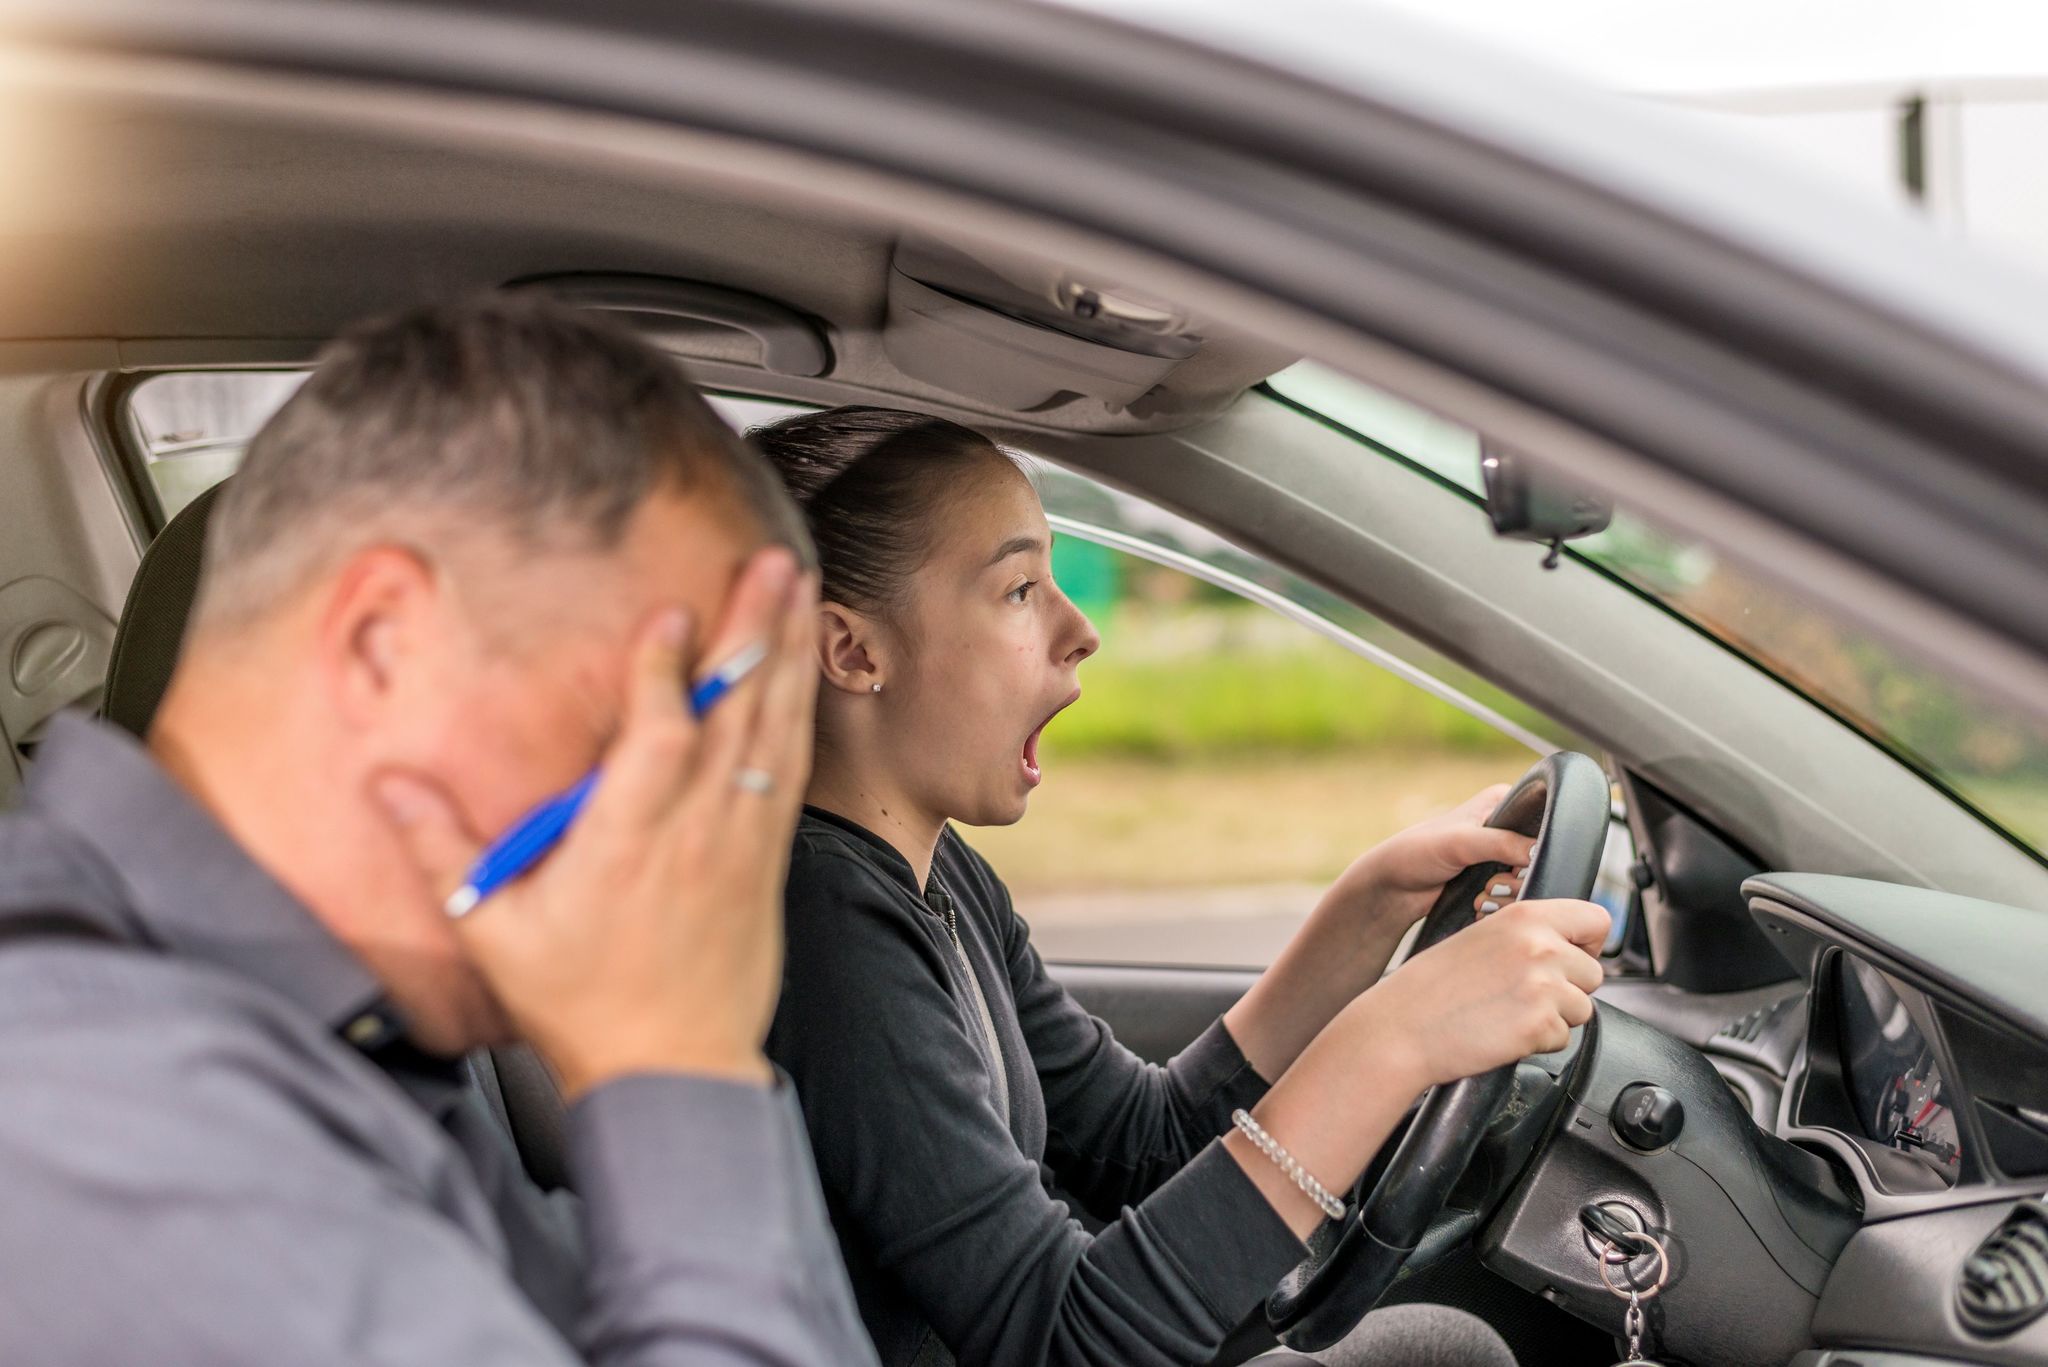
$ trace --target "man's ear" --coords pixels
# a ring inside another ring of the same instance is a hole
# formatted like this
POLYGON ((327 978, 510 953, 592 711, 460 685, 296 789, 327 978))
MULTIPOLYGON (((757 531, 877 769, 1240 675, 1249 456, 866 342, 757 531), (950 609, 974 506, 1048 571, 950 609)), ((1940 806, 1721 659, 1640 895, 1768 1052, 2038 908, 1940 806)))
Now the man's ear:
POLYGON ((422 682, 413 676, 440 663, 426 658, 426 648, 438 631, 441 584, 433 568, 419 553, 397 545, 369 547, 350 556, 330 578, 316 625, 316 654, 329 689, 346 722, 365 726, 404 701, 422 682))
POLYGON ((875 691, 874 685, 884 682, 885 654, 881 649, 876 625, 861 612, 833 602, 822 602, 818 609, 818 655, 825 685, 852 693, 869 693, 875 691))

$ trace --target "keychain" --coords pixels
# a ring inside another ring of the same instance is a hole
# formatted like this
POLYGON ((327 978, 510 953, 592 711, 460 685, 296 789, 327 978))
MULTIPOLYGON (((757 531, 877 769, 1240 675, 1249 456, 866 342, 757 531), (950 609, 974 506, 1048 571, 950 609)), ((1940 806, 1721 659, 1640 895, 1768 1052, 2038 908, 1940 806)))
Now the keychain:
POLYGON ((1642 1305, 1664 1291, 1670 1270, 1668 1257, 1661 1242, 1644 1230, 1627 1226, 1613 1210, 1596 1203, 1582 1208, 1579 1217, 1587 1232, 1589 1249, 1597 1245, 1595 1254, 1602 1282, 1611 1292, 1629 1302, 1623 1318, 1628 1357, 1616 1367, 1661 1367, 1644 1355, 1645 1320, 1642 1305), (1626 1285, 1617 1285, 1610 1269, 1628 1265, 1646 1252, 1656 1256, 1656 1276, 1647 1288, 1637 1288, 1633 1274, 1622 1272, 1626 1285))

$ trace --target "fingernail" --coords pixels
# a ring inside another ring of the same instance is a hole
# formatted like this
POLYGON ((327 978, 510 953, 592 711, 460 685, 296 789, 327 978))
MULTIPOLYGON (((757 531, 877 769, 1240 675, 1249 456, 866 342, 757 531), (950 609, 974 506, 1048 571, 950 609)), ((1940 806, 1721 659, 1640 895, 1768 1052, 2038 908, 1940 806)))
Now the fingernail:
POLYGON ((1512 895, 1513 889, 1511 885, 1503 883, 1494 885, 1488 890, 1491 896, 1498 897, 1507 897, 1512 895))
POLYGON ((664 611, 658 622, 657 629, 660 641, 665 645, 672 648, 680 648, 687 637, 689 617, 686 611, 678 607, 664 611))
POLYGON ((1497 901, 1488 900, 1481 903, 1480 910, 1483 913, 1490 913, 1500 910, 1500 905, 1497 901))
POLYGON ((1527 872, 1527 864, 1515 870, 1515 877, 1519 879, 1524 877, 1527 872))

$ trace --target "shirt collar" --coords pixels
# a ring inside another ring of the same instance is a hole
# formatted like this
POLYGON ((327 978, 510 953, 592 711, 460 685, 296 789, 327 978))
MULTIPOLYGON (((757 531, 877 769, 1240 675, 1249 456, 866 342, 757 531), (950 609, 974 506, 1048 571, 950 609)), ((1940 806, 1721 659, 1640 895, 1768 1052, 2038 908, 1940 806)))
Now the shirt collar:
POLYGON ((254 861, 133 736, 76 714, 59 714, 50 724, 26 783, 25 804, 87 846, 120 886, 131 930, 146 942, 255 980, 305 1007, 366 1053, 385 1046, 403 1031, 373 974, 308 909, 254 861))
POLYGON ((915 896, 928 899, 928 893, 939 891, 939 854, 944 851, 949 841, 959 839, 950 823, 943 826, 934 854, 928 888, 919 888, 914 868, 905 856, 884 838, 851 819, 817 806, 805 804, 802 809, 803 821, 820 825, 853 838, 866 848, 864 852, 886 873, 898 881, 915 896))
POLYGON ((852 837, 865 847, 865 854, 914 893, 919 893, 914 867, 896 848, 880 836, 855 821, 817 806, 805 804, 802 809, 803 819, 826 827, 852 837))

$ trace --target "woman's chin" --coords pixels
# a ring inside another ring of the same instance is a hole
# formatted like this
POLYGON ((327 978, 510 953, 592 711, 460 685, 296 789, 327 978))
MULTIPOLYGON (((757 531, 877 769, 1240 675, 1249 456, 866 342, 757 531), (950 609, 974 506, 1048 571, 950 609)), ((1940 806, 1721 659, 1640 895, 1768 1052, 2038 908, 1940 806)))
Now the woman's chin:
POLYGON ((956 817, 966 825, 979 827, 996 827, 1012 825, 1021 820, 1026 814, 1030 793, 1030 788, 1022 788, 1014 793, 998 797, 991 795, 978 805, 977 811, 971 816, 956 817))

